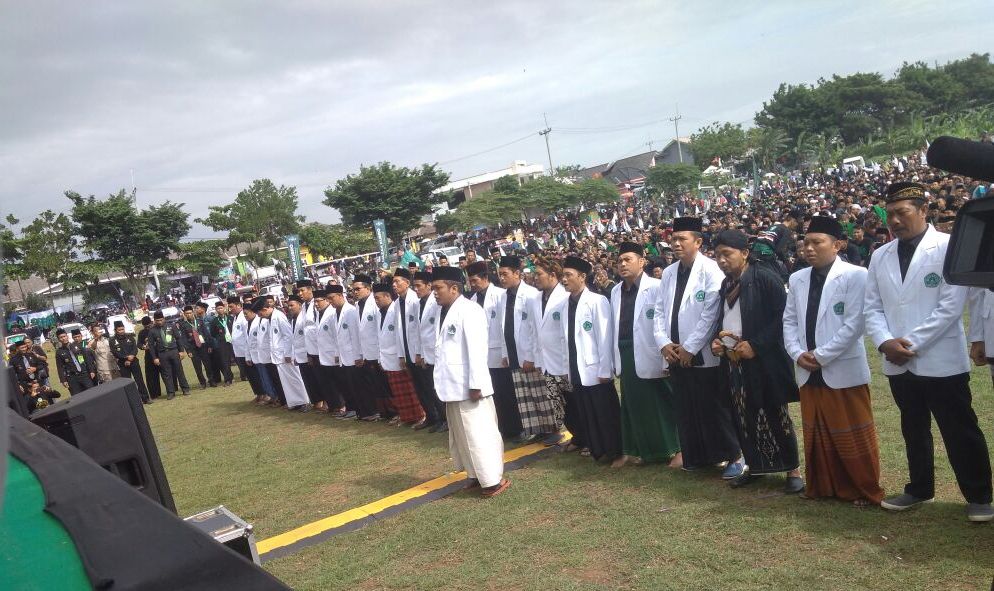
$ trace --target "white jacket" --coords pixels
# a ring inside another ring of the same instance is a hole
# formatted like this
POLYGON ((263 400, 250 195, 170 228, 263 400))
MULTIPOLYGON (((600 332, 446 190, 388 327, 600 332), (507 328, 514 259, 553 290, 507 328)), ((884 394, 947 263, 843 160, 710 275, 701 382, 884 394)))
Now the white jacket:
MULTIPOLYGON (((700 354, 703 363, 702 367, 716 367, 720 360, 710 352, 710 339, 720 310, 721 302, 719 292, 724 276, 716 262, 699 252, 694 261, 678 312, 678 320, 680 344, 692 355, 700 354)), ((678 260, 664 269, 658 290, 654 316, 654 333, 658 351, 673 342, 670 333, 679 266, 678 260)))
POLYGON ((340 363, 344 366, 349 367, 354 366, 357 359, 361 357, 361 348, 359 336, 359 321, 357 308, 353 305, 346 302, 338 315, 337 329, 340 363))
MULTIPOLYGON (((395 334, 400 330, 396 315, 398 307, 394 301, 387 309, 386 315, 378 329, 379 355, 378 361, 385 371, 399 371, 403 368, 400 364, 400 356, 403 355, 403 351, 398 352, 398 346, 399 340, 395 334)), ((374 320, 380 322, 380 313, 378 308, 374 320)))
POLYGON ((269 332, 271 321, 262 317, 257 315, 256 320, 252 326, 252 336, 255 341, 255 349, 256 359, 252 359, 256 363, 268 364, 272 362, 272 347, 269 332))
POLYGON ((569 365, 564 365, 563 360, 567 354, 567 345, 564 326, 566 322, 564 304, 569 295, 561 284, 557 284, 550 295, 544 311, 542 309, 542 292, 538 293, 532 301, 532 313, 536 320, 536 355, 535 364, 551 376, 565 376, 569 374, 569 365))
POLYGON ((867 332, 877 349, 885 341, 895 338, 905 338, 912 342, 910 349, 917 354, 901 367, 882 359, 883 374, 890 376, 910 372, 919 376, 943 377, 964 373, 970 370, 963 325, 961 319, 968 293, 967 287, 949 285, 942 278, 942 269, 949 238, 947 234, 938 232, 930 224, 913 256, 903 282, 900 273, 897 240, 889 242, 874 252, 868 271, 864 312, 867 332))
POLYGON ((469 399, 468 390, 479 389, 483 397, 493 395, 493 388, 486 360, 488 346, 486 328, 488 323, 484 311, 478 304, 460 296, 450 307, 437 332, 435 344, 435 356, 436 362, 433 374, 434 385, 439 399, 445 402, 465 401, 469 399))
MULTIPOLYGON (((407 330, 407 346, 411 362, 415 361, 417 356, 421 354, 419 321, 420 307, 419 299, 413 289, 408 289, 405 299, 403 313, 405 317, 407 330)), ((405 358, 404 335, 400 306, 400 299, 398 298, 391 304, 396 310, 396 334, 398 358, 405 358)))
MULTIPOLYGON (((636 293, 633 328, 635 372, 637 376, 644 379, 661 378, 667 365, 655 343, 654 331, 655 326, 654 319, 659 280, 642 273, 636 293)), ((618 336, 620 326, 621 290, 624 282, 619 282, 612 289, 610 298, 613 315, 613 340, 614 370, 619 376, 622 370, 618 336)))
POLYGON ((234 356, 244 358, 248 356, 248 337, 247 332, 248 328, 248 324, 243 312, 240 312, 232 324, 231 335, 231 342, 234 356))
POLYGON ((337 328, 337 320, 334 308, 329 304, 324 310, 318 312, 319 315, 316 329, 319 361, 321 366, 337 366, 339 363, 339 350, 337 328))
MULTIPOLYGON (((822 367, 822 377, 829 387, 839 389, 869 384, 870 372, 863 340, 864 330, 863 306, 865 297, 866 269, 846 262, 838 257, 829 270, 822 291, 815 330, 815 344, 814 355, 822 367)), ((812 268, 806 268, 792 274, 789 279, 783 333, 785 349, 795 363, 795 376, 799 385, 805 385, 811 373, 796 364, 801 354, 807 351, 806 317, 812 268)))
POLYGON ((979 342, 985 343, 985 353, 987 357, 994 357, 994 293, 985 288, 969 288, 969 314, 970 318, 968 339, 970 343, 979 342))
POLYGON ((419 325, 421 354, 427 364, 431 365, 435 365, 435 347, 438 328, 438 318, 441 311, 433 294, 429 294, 423 310, 420 312, 419 325))
POLYGON ((359 332, 361 355, 363 359, 371 361, 377 361, 379 356, 379 345, 378 341, 379 325, 379 311, 371 294, 365 302, 363 309, 360 314, 357 303, 356 308, 359 319, 359 332))
POLYGON ((296 317, 291 320, 292 333, 292 348, 294 360, 299 364, 308 363, 308 356, 306 331, 308 323, 303 309, 296 317))
POLYGON ((317 329, 317 321, 319 314, 316 303, 312 300, 308 303, 302 304, 302 309, 297 321, 297 328, 304 330, 304 341, 306 354, 315 356, 319 355, 319 350, 317 329))
POLYGON ((254 364, 261 363, 259 355, 258 334, 259 327, 263 319, 257 315, 250 323, 246 318, 246 359, 254 364))
MULTIPOLYGON (((613 347, 614 337, 610 302, 603 295, 596 294, 585 288, 580 295, 575 314, 575 320, 573 328, 577 354, 576 362, 582 386, 598 385, 600 379, 613 379, 613 347)), ((568 310, 568 299, 563 303, 562 318, 566 342, 564 362, 569 369, 568 346, 569 333, 568 310)))
POLYGON ((274 309, 269 320, 270 349, 271 357, 271 363, 276 364, 280 364, 285 363, 285 358, 293 358, 293 333, 291 325, 286 315, 280 310, 274 309))
MULTIPOLYGON (((533 302, 534 298, 540 297, 538 290, 522 281, 519 285, 514 302, 513 316, 509 318, 506 313, 506 299, 504 305, 505 312, 502 325, 502 339, 504 329, 508 322, 512 323, 516 352, 519 365, 527 361, 535 362, 536 356, 536 319, 533 302)), ((504 341, 504 357, 507 357, 507 343, 504 341)), ((507 298, 506 289, 503 297, 507 298)))
MULTIPOLYGON (((503 325, 505 302, 504 298, 505 290, 491 283, 486 292, 483 308, 488 325, 488 351, 487 360, 489 368, 503 368, 504 350, 503 325)), ((473 292, 471 302, 477 305, 477 294, 473 292)))

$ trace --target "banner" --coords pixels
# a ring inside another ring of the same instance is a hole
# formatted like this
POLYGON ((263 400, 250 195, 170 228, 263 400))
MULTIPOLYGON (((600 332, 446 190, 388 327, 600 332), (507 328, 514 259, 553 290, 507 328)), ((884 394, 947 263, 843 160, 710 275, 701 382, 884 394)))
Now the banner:
POLYGON ((381 259, 381 267, 385 269, 389 267, 387 250, 388 252, 388 243, 385 222, 383 219, 376 219, 373 223, 374 231, 380 251, 381 259))
POLYGON ((292 234, 285 237, 288 249, 288 255, 290 264, 289 268, 294 280, 301 279, 304 275, 300 257, 300 242, 299 235, 292 234))

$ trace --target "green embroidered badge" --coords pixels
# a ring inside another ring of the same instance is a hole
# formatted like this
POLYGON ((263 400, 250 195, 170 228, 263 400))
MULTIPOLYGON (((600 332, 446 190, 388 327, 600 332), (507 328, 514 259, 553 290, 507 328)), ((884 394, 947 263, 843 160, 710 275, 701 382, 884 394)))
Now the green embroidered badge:
POLYGON ((449 325, 447 329, 447 333, 451 336, 456 334, 456 327, 453 325, 449 325))
POLYGON ((837 315, 842 315, 844 312, 844 302, 838 302, 834 304, 833 308, 833 312, 837 315))
POLYGON ((933 272, 925 276, 924 280, 924 284, 926 287, 933 288, 938 287, 941 281, 941 277, 937 274, 933 272))
POLYGON ((705 299, 705 292, 702 290, 700 290, 696 292, 695 296, 695 300, 698 302, 703 302, 705 299))
POLYGON ((650 308, 646 310, 646 314, 645 314, 647 319, 653 319, 654 317, 654 308, 650 308))
POLYGON ((557 312, 553 312, 552 317, 553 320, 558 321, 560 320, 560 312, 556 311, 557 312))
POLYGON ((582 326, 584 330, 588 332, 592 330, 592 322, 588 321, 585 321, 582 326))
POLYGON ((348 325, 347 323, 343 323, 342 328, 347 330, 348 329, 348 325))
POLYGON ((391 324, 387 326, 389 331, 394 331, 395 329, 394 325, 393 324, 391 324))
POLYGON ((527 312, 522 311, 522 320, 527 320, 528 316, 527 312))
POLYGON ((372 316, 374 315, 370 314, 368 315, 367 316, 367 321, 372 321, 374 317, 372 316))

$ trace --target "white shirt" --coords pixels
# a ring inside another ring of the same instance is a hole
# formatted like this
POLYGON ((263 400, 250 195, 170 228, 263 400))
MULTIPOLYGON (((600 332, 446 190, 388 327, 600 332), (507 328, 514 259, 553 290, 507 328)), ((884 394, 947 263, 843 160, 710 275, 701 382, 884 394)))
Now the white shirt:
POLYGON ((234 355, 236 357, 244 358, 248 356, 248 337, 247 333, 248 327, 248 323, 245 317, 244 312, 240 312, 236 317, 232 325, 231 343, 234 355))

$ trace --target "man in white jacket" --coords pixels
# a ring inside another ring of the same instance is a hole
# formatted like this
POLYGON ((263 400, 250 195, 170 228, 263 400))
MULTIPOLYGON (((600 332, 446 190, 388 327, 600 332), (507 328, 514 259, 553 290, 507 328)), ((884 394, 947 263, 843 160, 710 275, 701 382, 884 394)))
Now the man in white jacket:
POLYGON ((802 254, 810 266, 791 274, 784 316, 784 348, 795 363, 795 373, 800 389, 800 402, 803 426, 806 479, 805 495, 810 498, 833 497, 853 502, 857 506, 878 505, 884 496, 880 483, 879 453, 869 390, 870 373, 863 341, 864 328, 863 309, 867 269, 843 261, 838 254, 844 246, 845 231, 833 217, 817 216, 807 226, 802 254))
POLYGON ((902 511, 932 500, 934 496, 934 452, 931 429, 932 417, 936 421, 960 489, 967 501, 967 516, 970 521, 989 521, 993 518, 991 470, 988 448, 973 408, 969 382, 970 370, 962 319, 968 288, 946 284, 941 275, 949 238, 947 234, 936 231, 927 221, 928 208, 924 185, 909 181, 890 184, 886 198, 887 225, 897 239, 884 245, 874 252, 868 270, 865 306, 866 329, 875 346, 883 355, 883 373, 888 376, 893 397, 899 408, 909 467, 910 480, 903 494, 883 500, 880 505, 888 510, 902 511))
POLYGON ((503 477, 503 443, 498 427, 493 398, 493 389, 486 361, 487 347, 487 320, 482 308, 462 297, 462 272, 456 267, 440 267, 434 271, 432 284, 435 297, 440 307, 435 349, 436 364, 433 379, 439 398, 445 402, 451 454, 457 470, 465 469, 470 480, 469 488, 481 487, 482 497, 490 498, 508 489, 510 481, 503 477))
POLYGON ((287 317, 282 311, 275 308, 265 298, 259 309, 259 315, 263 318, 269 320, 269 332, 271 361, 277 372, 282 388, 285 404, 288 410, 304 412, 308 412, 311 408, 305 387, 298 368, 294 363, 293 342, 293 329, 287 317))

